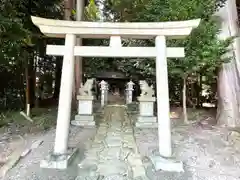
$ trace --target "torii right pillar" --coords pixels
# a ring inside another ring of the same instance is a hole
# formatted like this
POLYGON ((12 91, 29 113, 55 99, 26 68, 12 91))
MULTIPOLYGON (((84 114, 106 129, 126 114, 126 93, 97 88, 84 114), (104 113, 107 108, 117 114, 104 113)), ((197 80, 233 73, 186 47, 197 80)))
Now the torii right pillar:
POLYGON ((150 158, 156 170, 160 170, 180 172, 184 171, 183 167, 183 163, 179 161, 175 161, 172 157, 172 149, 171 132, 170 109, 169 97, 168 76, 167 59, 167 55, 166 38, 163 34, 162 36, 157 36, 155 40, 155 46, 157 54, 156 59, 156 74, 157 96, 157 107, 158 129, 158 137, 159 141, 158 143, 159 149, 158 154, 155 154, 152 156, 150 158))
POLYGON ((158 128, 159 148, 159 152, 161 156, 166 157, 171 157, 172 153, 171 142, 171 125, 169 113, 170 113, 169 97, 168 78, 167 60, 166 51, 166 37, 164 36, 157 36, 155 40, 155 44, 157 52, 156 63, 156 73, 157 95, 157 106, 158 128))

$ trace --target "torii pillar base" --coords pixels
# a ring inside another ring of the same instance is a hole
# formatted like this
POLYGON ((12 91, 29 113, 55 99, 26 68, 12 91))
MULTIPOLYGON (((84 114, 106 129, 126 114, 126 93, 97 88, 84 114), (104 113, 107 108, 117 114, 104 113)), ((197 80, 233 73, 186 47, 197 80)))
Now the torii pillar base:
POLYGON ((40 162, 40 166, 41 168, 50 169, 61 169, 59 170, 67 169, 67 168, 72 162, 76 155, 78 151, 78 149, 76 148, 68 148, 68 152, 64 155, 57 155, 53 153, 49 154, 45 159, 40 162))
POLYGON ((184 172, 183 165, 184 164, 180 161, 176 161, 175 159, 171 158, 166 158, 159 155, 152 155, 154 156, 150 156, 150 159, 156 171, 160 170, 172 172, 184 172))

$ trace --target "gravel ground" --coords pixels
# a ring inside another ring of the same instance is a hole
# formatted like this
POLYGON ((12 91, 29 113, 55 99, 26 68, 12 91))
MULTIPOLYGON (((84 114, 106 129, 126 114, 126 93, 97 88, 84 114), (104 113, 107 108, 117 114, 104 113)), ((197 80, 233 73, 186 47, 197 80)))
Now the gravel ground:
POLYGON ((174 157, 178 160, 181 160, 184 164, 185 173, 174 173, 159 171, 155 172, 148 158, 147 157, 153 153, 158 150, 158 142, 157 129, 146 129, 142 130, 138 129, 135 129, 135 135, 140 152, 143 158, 145 158, 145 168, 147 169, 147 173, 148 177, 152 180, 222 180, 240 180, 240 155, 239 151, 240 147, 240 138, 239 133, 229 133, 226 129, 220 128, 216 128, 209 130, 205 130, 200 127, 191 125, 186 126, 182 125, 181 126, 177 125, 179 126, 173 128, 172 133, 174 157))
POLYGON ((79 147, 80 151, 79 152, 80 154, 72 165, 66 171, 62 171, 50 169, 41 169, 39 164, 41 160, 45 158, 52 149, 54 141, 55 134, 55 130, 50 130, 43 134, 33 135, 28 135, 25 140, 29 146, 33 142, 37 140, 43 140, 43 143, 36 149, 35 149, 22 159, 18 163, 18 164, 7 173, 4 179, 5 180, 61 180, 70 180, 74 179, 77 175, 78 170, 77 165, 81 159, 85 144, 90 141, 94 136, 96 132, 96 129, 85 129, 77 127, 71 127, 70 134, 70 139, 69 146, 75 146, 79 147))
MULTIPOLYGON (((185 173, 174 173, 159 171, 155 172, 148 158, 147 157, 158 150, 158 142, 157 129, 135 129, 135 136, 140 153, 146 169, 146 172, 150 180, 240 180, 240 133, 235 132, 231 133, 223 128, 215 128, 208 130, 204 129, 199 126, 185 125, 175 123, 172 130, 173 138, 173 146, 174 156, 177 160, 181 160, 184 164, 185 173)), ((91 143, 96 133, 96 129, 85 129, 77 127, 71 127, 69 146, 76 146, 80 148, 79 154, 70 168, 64 171, 49 169, 41 169, 39 165, 40 160, 45 158, 53 148, 55 133, 54 129, 40 134, 23 136, 24 140, 18 136, 14 136, 7 144, 0 140, 0 160, 7 156, 9 152, 20 146, 30 146, 35 140, 43 140, 43 143, 18 162, 16 166, 9 171, 3 180, 73 180, 78 174, 78 169, 77 164, 82 160, 85 147, 91 143)), ((130 115, 133 120, 137 117, 134 115, 130 115)))

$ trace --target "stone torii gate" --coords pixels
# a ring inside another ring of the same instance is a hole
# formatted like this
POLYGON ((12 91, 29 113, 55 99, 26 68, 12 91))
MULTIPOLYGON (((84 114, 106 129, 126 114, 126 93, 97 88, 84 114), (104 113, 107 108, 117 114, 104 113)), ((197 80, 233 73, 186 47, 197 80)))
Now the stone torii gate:
POLYGON ((50 37, 65 38, 65 46, 57 45, 47 45, 47 55, 63 56, 63 64, 58 111, 56 133, 54 151, 44 163, 42 163, 42 167, 59 168, 66 168, 72 152, 69 153, 68 146, 68 139, 70 120, 72 93, 72 89, 74 81, 74 56, 89 57, 135 57, 156 58, 156 72, 157 94, 157 111, 159 142, 159 155, 165 157, 171 157, 172 153, 171 140, 171 124, 169 114, 170 110, 169 103, 168 74, 167 65, 167 58, 179 58, 184 57, 184 47, 166 47, 166 38, 173 38, 171 39, 183 38, 189 35, 193 29, 199 25, 200 19, 173 22, 145 23, 122 23, 92 22, 68 21, 47 19, 35 17, 32 17, 32 21, 45 35, 50 37), (76 36, 80 36, 82 38, 110 38, 110 47, 104 46, 76 46, 76 36), (150 39, 155 38, 155 47, 122 47, 121 38, 150 39), (59 161, 58 157, 61 157, 59 161))

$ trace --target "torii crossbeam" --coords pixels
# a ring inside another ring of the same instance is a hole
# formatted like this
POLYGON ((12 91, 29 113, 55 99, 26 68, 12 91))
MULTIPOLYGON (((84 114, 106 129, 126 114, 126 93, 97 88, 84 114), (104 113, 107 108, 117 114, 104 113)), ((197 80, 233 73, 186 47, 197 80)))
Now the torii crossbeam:
MULTIPOLYGON (((56 133, 54 150, 53 154, 59 156, 66 155, 68 151, 68 139, 70 120, 72 93, 74 74, 74 56, 91 57, 152 57, 156 58, 156 73, 157 95, 157 115, 158 123, 159 145, 159 152, 162 157, 171 157, 172 153, 171 142, 171 124, 169 114, 170 110, 169 103, 168 74, 167 65, 167 58, 177 58, 184 57, 184 47, 166 47, 166 38, 183 38, 189 35, 193 29, 199 25, 200 19, 173 22, 143 23, 119 23, 97 22, 65 21, 40 18, 36 17, 32 17, 32 21, 45 35, 50 37, 65 38, 65 46, 53 45, 47 45, 47 55, 63 56, 63 64, 61 84, 58 111, 56 133), (109 47, 75 46, 76 35, 82 38, 109 38, 111 39, 109 47), (155 47, 121 47, 121 38, 151 39, 155 37, 155 47)), ((63 161, 60 167, 56 163, 54 168, 67 168, 68 155, 63 164, 63 161)))

